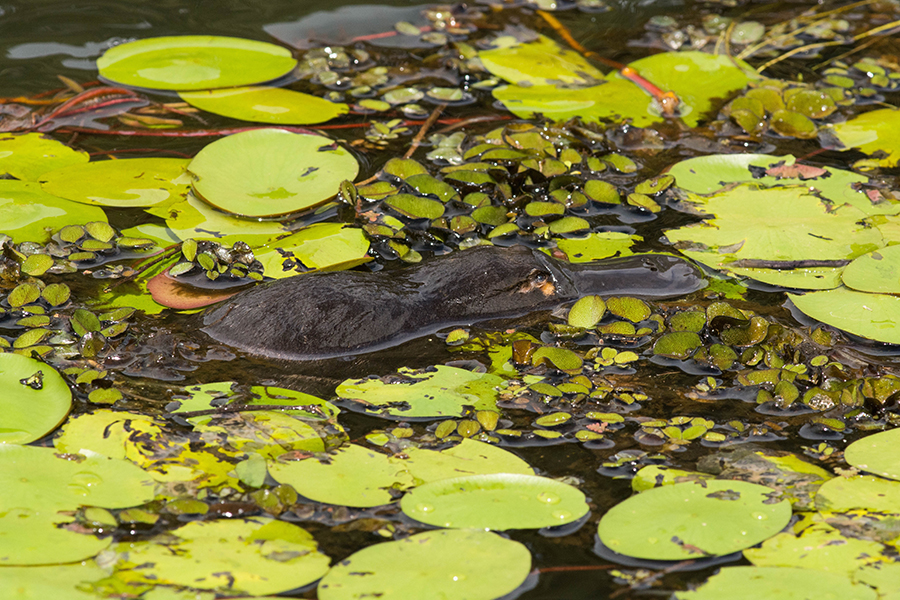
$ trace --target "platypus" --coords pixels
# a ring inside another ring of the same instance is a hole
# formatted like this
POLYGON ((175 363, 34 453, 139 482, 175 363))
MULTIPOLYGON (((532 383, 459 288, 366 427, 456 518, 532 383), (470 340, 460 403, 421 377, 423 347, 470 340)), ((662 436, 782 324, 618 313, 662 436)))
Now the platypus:
POLYGON ((522 247, 478 246, 388 272, 339 271, 303 274, 266 283, 240 293, 208 311, 202 316, 202 331, 218 341, 245 352, 269 358, 304 361, 326 359, 380 350, 454 326, 464 326, 486 321, 520 317, 536 311, 553 309, 563 303, 589 294, 655 297, 680 296, 700 289, 706 284, 695 267, 680 258, 666 255, 641 255, 577 264, 556 260, 540 251, 522 247))

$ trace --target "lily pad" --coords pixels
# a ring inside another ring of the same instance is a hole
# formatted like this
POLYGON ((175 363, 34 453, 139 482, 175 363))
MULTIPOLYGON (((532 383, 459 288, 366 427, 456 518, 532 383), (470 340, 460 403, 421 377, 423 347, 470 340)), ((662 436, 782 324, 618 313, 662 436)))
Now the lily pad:
POLYGON ((848 148, 855 148, 866 154, 880 153, 880 157, 869 159, 874 164, 886 167, 896 166, 900 160, 900 110, 893 108, 875 110, 861 114, 843 123, 835 124, 832 130, 835 136, 848 148))
POLYGON ((439 365, 432 370, 420 371, 409 369, 400 369, 398 373, 403 379, 392 376, 388 381, 372 378, 348 380, 338 385, 336 392, 339 397, 357 402, 362 411, 384 417, 398 418, 457 417, 464 415, 468 406, 476 410, 496 410, 497 388, 504 386, 504 380, 497 375, 478 373, 454 367, 439 365))
POLYGON ((732 600, 755 600, 762 598, 769 600, 805 600, 809 598, 837 598, 849 600, 875 600, 878 596, 871 587, 854 583, 847 577, 841 574, 800 568, 772 567, 741 567, 725 567, 696 590, 676 592, 674 597, 678 600, 719 600, 726 597, 732 600))
POLYGON ((245 87, 216 90, 206 90, 180 93, 181 98, 193 106, 212 113, 239 120, 274 124, 293 125, 322 123, 347 113, 350 109, 346 104, 333 102, 311 95, 287 89, 266 87, 245 87))
POLYGON ((844 457, 848 464, 862 470, 895 480, 900 480, 900 427, 867 436, 850 444, 845 450, 844 457))
POLYGON ((817 571, 841 574, 849 576, 859 568, 876 560, 884 551, 884 546, 877 542, 843 536, 838 529, 823 524, 817 524, 806 528, 798 535, 788 532, 781 533, 767 540, 759 547, 746 550, 743 555, 754 565, 762 567, 799 567, 817 571))
POLYGON ((438 600, 449 598, 473 600, 488 600, 505 596, 520 586, 525 580, 531 568, 531 555, 524 545, 490 532, 458 530, 440 530, 421 533, 401 540, 374 545, 357 552, 333 567, 320 582, 317 590, 320 600, 353 600, 361 598, 438 600))
POLYGON ((754 545, 774 535, 787 524, 791 516, 791 506, 787 500, 773 502, 771 488, 740 481, 709 480, 701 482, 686 482, 650 489, 616 505, 603 516, 598 527, 599 539, 614 552, 643 559, 658 560, 689 560, 703 557, 729 554, 754 545))
POLYGON ((579 238, 562 238, 556 240, 557 247, 566 254, 568 261, 574 263, 590 262, 596 260, 618 256, 628 256, 633 254, 632 248, 635 242, 643 241, 643 237, 617 232, 595 232, 579 238))
POLYGON ((207 145, 193 159, 188 168, 195 178, 193 188, 197 195, 217 208, 234 214, 252 217, 263 217, 289 214, 316 206, 336 194, 342 181, 355 179, 359 166, 351 154, 327 138, 318 135, 298 134, 279 129, 260 129, 234 134, 207 145))
POLYGON ((41 187, 47 192, 79 203, 118 207, 147 207, 184 198, 190 188, 190 178, 185 170, 190 160, 171 158, 126 158, 128 159, 108 160, 72 165, 43 174, 40 178, 41 187))
POLYGON ((32 510, 72 510, 84 505, 108 508, 123 508, 143 504, 154 497, 154 482, 145 472, 131 462, 94 455, 85 456, 75 455, 60 456, 51 448, 0 444, 0 485, 4 491, 0 499, 0 510, 15 508, 28 508, 32 510))
POLYGON ((534 41, 478 52, 478 58, 489 72, 511 83, 523 86, 532 86, 551 85, 555 83, 587 85, 605 80, 604 75, 577 52, 563 48, 550 38, 542 35, 534 41))
POLYGON ((54 368, 31 358, 11 353, 1 353, 0 358, 0 386, 3 390, 0 400, 0 412, 3 416, 0 428, 0 443, 27 444, 40 438, 52 431, 63 422, 71 407, 72 401, 71 392, 67 384, 54 368))
MULTIPOLYGON (((880 247, 884 242, 880 231, 860 223, 866 216, 854 206, 844 205, 836 209, 809 193, 807 188, 802 186, 759 189, 747 184, 710 196, 690 195, 687 201, 700 211, 714 216, 704 222, 666 231, 666 238, 687 247, 685 255, 713 268, 726 270, 751 269, 781 272, 783 278, 788 271, 799 270, 796 278, 789 281, 790 287, 821 286, 820 282, 810 279, 804 269, 817 268, 837 269, 843 267, 847 261, 880 247)), ((758 271, 744 271, 752 277, 758 271)))
POLYGON ((551 479, 529 475, 500 473, 444 479, 422 485, 407 493, 401 500, 401 508, 406 516, 433 526, 444 527, 498 530, 541 528, 563 525, 578 520, 590 511, 583 493, 574 487, 551 479))
POLYGON ((70 522, 74 519, 50 510, 35 511, 24 508, 15 508, 0 515, 0 564, 5 568, 11 565, 42 565, 75 562, 92 557, 109 546, 112 541, 110 537, 101 538, 67 529, 57 525, 70 522))
POLYGON ((42 600, 50 598, 57 598, 69 600, 98 600, 99 596, 84 590, 85 583, 101 580, 108 575, 107 571, 97 566, 92 562, 77 564, 56 565, 43 567, 5 567, 0 570, 0 589, 14 592, 16 600, 42 600))
POLYGON ((28 133, 24 134, 6 134, 0 135, 0 175, 6 174, 21 180, 35 181, 43 173, 71 165, 85 163, 89 161, 89 155, 85 152, 73 149, 56 140, 38 133, 28 133))
POLYGON ((836 477, 823 484, 816 495, 816 506, 818 510, 840 512, 861 509, 891 513, 900 513, 900 481, 888 480, 871 476, 854 476, 852 477, 836 477))
POLYGON ((348 269, 371 260, 368 254, 370 243, 362 230, 339 223, 321 223, 308 226, 288 236, 261 247, 254 252, 256 259, 263 264, 266 277, 282 278, 313 270, 337 270, 348 269))
POLYGON ((407 469, 417 482, 427 482, 473 475, 503 473, 529 475, 534 475, 534 470, 523 460, 511 452, 486 443, 464 438, 458 445, 440 451, 412 448, 405 451, 406 459, 395 459, 407 469))
POLYGON ((292 486, 300 494, 314 501, 354 507, 371 507, 391 503, 394 499, 389 489, 412 486, 413 480, 403 466, 390 461, 388 456, 354 444, 350 444, 320 459, 313 457, 298 461, 276 462, 269 465, 269 473, 275 480, 292 486))
MULTIPOLYGON (((529 118, 536 112, 554 120, 564 120, 579 116, 586 121, 629 119, 636 127, 645 127, 663 120, 655 100, 643 89, 617 72, 604 83, 590 87, 572 88, 558 88, 552 85, 504 86, 494 90, 494 96, 518 117, 529 118)), ((694 127, 714 108, 713 99, 723 99, 744 88, 749 82, 758 78, 753 68, 742 61, 733 62, 729 57, 722 55, 717 56, 697 51, 662 53, 640 59, 627 65, 662 90, 673 92, 680 99, 679 118, 689 126, 694 127)), ((523 62, 517 69, 523 72, 532 64, 523 62)))
MULTIPOLYGON (((205 239, 214 240, 224 245, 230 245, 238 241, 243 241, 254 247, 263 245, 277 238, 284 237, 290 234, 283 223, 276 221, 262 221, 251 219, 245 219, 221 212, 189 193, 184 201, 152 207, 147 212, 165 219, 169 230, 159 233, 174 237, 179 240, 196 239, 205 239)), ((160 241, 166 241, 162 236, 160 241)))
POLYGON ((799 294, 788 294, 788 298, 801 311, 810 317, 858 336, 886 343, 900 344, 900 297, 884 294, 873 294, 851 290, 845 287, 840 287, 836 289, 799 294))
POLYGON ((900 294, 900 245, 885 247, 857 258, 844 269, 841 276, 842 281, 847 287, 861 292, 895 294, 900 294))
POLYGON ((169 90, 194 90, 251 85, 276 79, 290 72, 298 64, 289 50, 269 43, 232 37, 210 36, 163 36, 134 41, 112 47, 96 61, 101 77, 120 84, 141 88, 169 90))
POLYGON ((3 224, 3 232, 11 237, 15 243, 30 241, 41 243, 49 241, 51 233, 69 224, 93 221, 107 221, 106 216, 102 209, 95 207, 89 207, 44 192, 38 183, 21 181, 0 179, 0 220, 3 224))
POLYGON ((328 570, 329 558, 317 550, 317 545, 311 534, 296 525, 264 517, 249 519, 226 519, 189 523, 156 540, 120 543, 117 547, 117 578, 140 583, 177 585, 217 591, 221 593, 258 596, 283 592, 306 585, 318 579, 328 570))

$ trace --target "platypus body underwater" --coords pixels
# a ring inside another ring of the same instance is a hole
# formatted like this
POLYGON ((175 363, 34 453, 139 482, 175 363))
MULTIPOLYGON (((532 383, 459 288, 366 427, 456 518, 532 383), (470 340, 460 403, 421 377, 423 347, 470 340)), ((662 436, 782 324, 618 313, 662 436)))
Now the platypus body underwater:
POLYGON ((263 284, 238 294, 203 314, 201 330, 217 341, 242 351, 268 358, 297 361, 319 360, 377 351, 454 326, 465 326, 487 321, 516 318, 535 312, 550 309, 588 294, 663 297, 679 296, 701 289, 706 284, 697 269, 680 258, 664 255, 642 255, 577 264, 556 260, 539 251, 520 246, 511 247, 479 246, 389 272, 340 271, 304 274, 263 284))

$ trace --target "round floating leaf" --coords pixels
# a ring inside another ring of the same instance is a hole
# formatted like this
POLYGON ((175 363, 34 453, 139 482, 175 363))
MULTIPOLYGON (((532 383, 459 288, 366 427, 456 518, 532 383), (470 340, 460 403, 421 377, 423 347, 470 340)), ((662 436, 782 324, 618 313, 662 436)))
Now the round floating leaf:
POLYGON ((190 161, 186 159, 166 158, 128 158, 72 165, 46 173, 39 178, 42 188, 47 192, 80 203, 119 207, 147 207, 166 202, 184 198, 190 188, 190 179, 185 170, 190 161))
POLYGON ((857 258, 844 269, 841 276, 842 282, 848 287, 861 292, 896 294, 900 294, 900 246, 888 246, 857 258))
POLYGON ((396 459, 416 480, 428 482, 443 479, 484 474, 509 473, 533 475, 534 471, 525 461, 508 451, 486 443, 464 438, 460 444, 438 452, 419 448, 411 448, 405 451, 407 459, 396 459))
POLYGON ((6 597, 18 600, 44 600, 49 598, 72 600, 98 600, 98 595, 84 591, 84 583, 98 581, 108 576, 107 571, 97 566, 91 561, 86 563, 40 567, 5 567, 0 570, 0 590, 13 595, 6 597))
POLYGON ((573 305, 569 311, 567 319, 569 325, 589 329, 595 327, 602 318, 606 311, 606 305, 601 297, 594 295, 589 295, 580 299, 573 305))
POLYGON ((330 140, 319 135, 297 134, 279 129, 260 129, 238 133, 224 138, 205 146, 191 162, 188 169, 195 177, 194 190, 200 197, 219 209, 235 214, 254 217, 283 215, 311 208, 334 196, 343 180, 354 180, 358 171, 357 162, 351 154, 330 140))
POLYGON ((578 520, 588 513, 589 509, 583 493, 574 487, 551 479, 528 475, 501 473, 444 479, 422 485, 407 493, 401 500, 401 508, 407 516, 432 526, 498 530, 540 528, 563 525, 578 520))
POLYGON ((400 369, 399 374, 403 379, 399 380, 397 376, 392 376, 386 381, 370 378, 346 380, 337 387, 336 392, 339 397, 359 402, 361 409, 368 413, 386 417, 409 418, 434 417, 458 417, 465 414, 467 405, 477 410, 496 410, 497 388, 504 384, 504 380, 499 376, 474 372, 454 367, 439 365, 433 370, 419 372, 409 369, 400 369))
MULTIPOLYGON (((576 116, 588 121, 611 119, 630 119, 634 126, 645 127, 663 120, 656 103, 651 96, 637 85, 623 78, 618 71, 602 84, 584 88, 557 88, 551 85, 533 85, 529 87, 505 86, 495 89, 493 95, 511 111, 522 118, 529 118, 536 112, 555 120, 565 120, 576 116)), ((714 108, 713 99, 724 98, 744 88, 748 82, 758 78, 752 67, 742 61, 735 62, 723 54, 718 56, 697 51, 661 53, 637 60, 628 66, 663 90, 674 92, 680 100, 679 117, 690 127, 696 126, 702 118, 714 108)))
POLYGON ((454 530, 427 531, 398 541, 374 545, 355 553, 332 568, 319 584, 317 592, 319 600, 353 600, 361 598, 439 600, 447 598, 474 600, 489 600, 509 594, 523 583, 531 568, 531 555, 524 545, 489 532, 454 530))
POLYGON ((11 237, 15 243, 26 241, 45 243, 50 239, 50 233, 72 223, 82 223, 88 221, 106 221, 106 216, 102 209, 95 207, 89 207, 46 193, 38 183, 0 179, 0 221, 3 225, 3 232, 11 237))
POLYGON ((869 476, 855 476, 851 477, 836 477, 824 483, 816 495, 816 506, 818 510, 840 512, 861 509, 891 513, 900 513, 900 482, 869 476))
POLYGON ((557 248, 565 253, 568 260, 573 263, 579 263, 619 256, 628 256, 633 254, 632 247, 635 242, 642 241, 643 237, 617 232, 600 232, 589 234, 582 238, 572 238, 556 239, 557 248))
POLYGON ((194 90, 227 87, 244 86, 273 80, 289 73, 298 64, 287 49, 268 43, 238 38, 214 36, 168 36, 144 39, 115 46, 106 51, 96 62, 102 77, 120 84, 142 88, 172 90, 194 90))
POLYGON ((802 295, 788 294, 788 298, 801 311, 810 317, 858 336, 886 343, 900 344, 900 297, 883 294, 872 294, 854 291, 844 287, 835 289, 808 293, 802 295))
POLYGON ((0 412, 3 416, 0 422, 0 443, 26 444, 42 437, 56 428, 65 418, 71 408, 72 398, 69 387, 57 371, 48 365, 27 357, 4 352, 0 357, 0 388, 3 392, 0 396, 0 412))
POLYGON ((28 133, 24 134, 0 134, 0 175, 6 174, 21 180, 35 181, 43 173, 74 164, 86 163, 89 159, 89 155, 85 152, 73 149, 58 141, 38 133, 28 133))
POLYGON ((10 565, 41 565, 74 562, 93 557, 111 544, 111 538, 100 538, 56 526, 71 521, 73 517, 67 517, 49 510, 37 512, 24 508, 16 508, 4 512, 0 517, 0 564, 5 568, 10 565))
POLYGON ((251 519, 223 519, 203 522, 195 521, 169 532, 157 540, 121 543, 117 546, 119 577, 143 583, 175 585, 219 591, 223 593, 258 596, 283 592, 306 585, 318 579, 328 570, 329 558, 317 550, 317 545, 311 534, 296 525, 264 517, 255 517, 251 519))
POLYGON ((317 223, 304 228, 288 236, 256 249, 254 253, 256 257, 264 266, 264 272, 267 277, 281 278, 298 274, 310 270, 334 270, 347 269, 372 259, 367 255, 370 243, 361 229, 340 223, 317 223))
MULTIPOLYGON (((188 194, 186 200, 172 204, 151 208, 147 212, 166 219, 167 230, 155 232, 162 248, 172 243, 166 241, 170 236, 178 240, 201 239, 214 240, 224 245, 231 245, 238 241, 243 241, 254 247, 265 244, 277 238, 289 235, 283 223, 275 221, 262 221, 240 218, 219 211, 198 199, 192 194, 188 194)), ((142 228, 141 233, 145 235, 152 235, 153 231, 148 232, 142 228)))
POLYGON ((123 508, 142 504, 154 498, 154 482, 147 474, 131 462, 94 455, 85 457, 76 455, 61 457, 51 448, 0 444, 0 489, 4 490, 0 498, 0 509, 28 507, 33 510, 72 510, 83 505, 111 508, 123 508))
POLYGON ((479 52, 477 57, 490 73, 511 83, 525 86, 546 85, 555 83, 574 84, 589 84, 604 80, 604 75, 578 53, 561 47, 551 39, 542 35, 537 40, 479 52))
POLYGON ((859 568, 871 562, 885 550, 884 546, 879 542, 854 538, 842 535, 839 530, 824 524, 815 524, 806 528, 798 535, 788 532, 781 533, 767 540, 759 547, 745 550, 744 557, 758 567, 798 567, 823 572, 829 572, 850 575, 859 568))
POLYGON ((414 482, 403 466, 390 461, 388 456, 354 444, 350 444, 329 455, 322 457, 322 461, 314 457, 299 461, 277 462, 270 464, 269 474, 277 481, 291 485, 300 494, 312 500, 331 504, 358 507, 370 507, 391 503, 394 499, 389 490, 395 487, 409 487, 414 482))
POLYGON ((709 556, 729 554, 754 545, 774 535, 787 524, 791 516, 791 506, 787 500, 772 503, 773 489, 741 481, 709 480, 700 483, 690 482, 674 484, 647 490, 616 505, 603 516, 598 527, 599 539, 613 551, 624 555, 653 560, 688 560, 709 556))
POLYGON ((900 481, 900 428, 869 435, 854 442, 847 447, 844 453, 844 457, 847 463, 859 469, 884 477, 900 481))
POLYGON ((273 124, 294 125, 322 123, 347 113, 350 109, 346 104, 333 102, 311 95, 287 89, 266 87, 246 87, 217 90, 208 90, 180 93, 181 98, 193 106, 212 113, 240 120, 273 124))
POLYGON ((896 166, 900 160, 900 110, 892 108, 886 108, 871 111, 857 116, 843 123, 833 125, 833 133, 847 148, 858 148, 862 152, 870 155, 877 152, 882 153, 881 157, 871 159, 875 164, 886 167, 896 166))
POLYGON ((674 597, 678 600, 720 600, 724 598, 731 600, 805 600, 809 598, 853 600, 876 600, 878 596, 874 590, 867 586, 854 583, 844 575, 800 568, 764 567, 724 567, 706 583, 695 590, 676 592, 674 597))

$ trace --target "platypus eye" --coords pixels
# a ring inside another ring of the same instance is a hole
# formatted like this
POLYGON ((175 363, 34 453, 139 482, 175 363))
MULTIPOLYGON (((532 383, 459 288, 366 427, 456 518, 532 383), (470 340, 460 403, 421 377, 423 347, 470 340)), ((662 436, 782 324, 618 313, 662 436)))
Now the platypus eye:
POLYGON ((555 293, 555 285, 552 276, 549 272, 537 270, 533 270, 529 275, 527 281, 520 286, 519 293, 527 293, 536 290, 540 290, 545 296, 549 296, 555 293))

